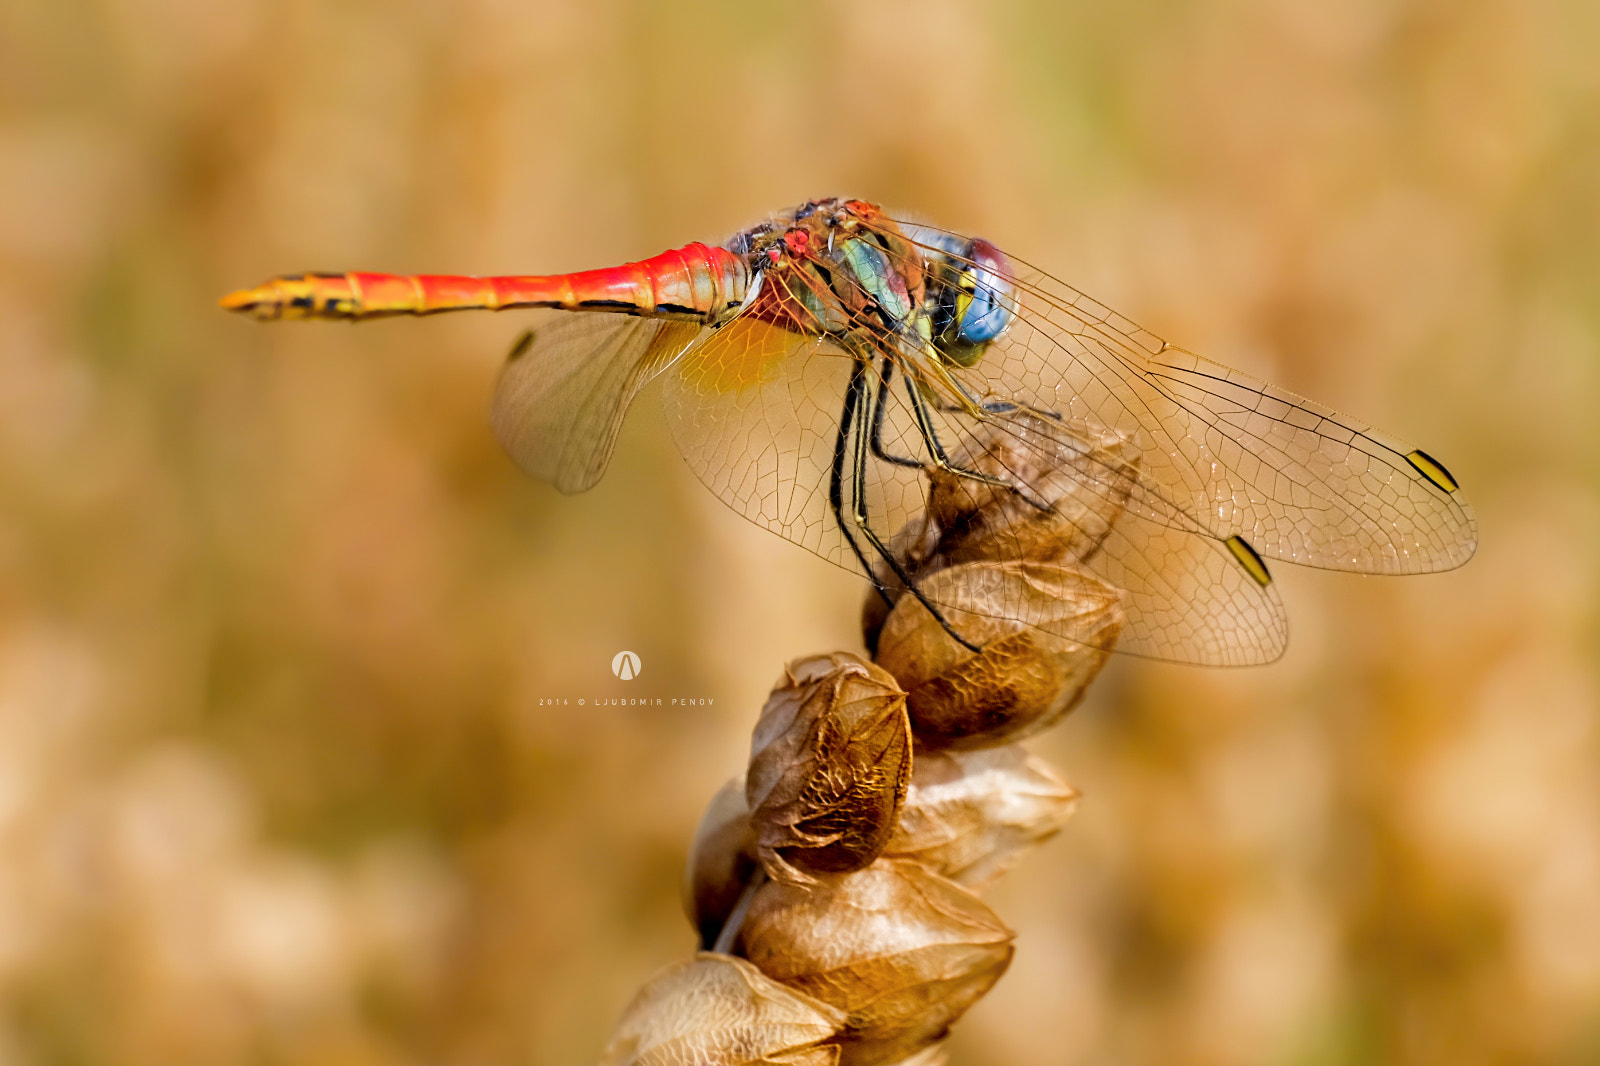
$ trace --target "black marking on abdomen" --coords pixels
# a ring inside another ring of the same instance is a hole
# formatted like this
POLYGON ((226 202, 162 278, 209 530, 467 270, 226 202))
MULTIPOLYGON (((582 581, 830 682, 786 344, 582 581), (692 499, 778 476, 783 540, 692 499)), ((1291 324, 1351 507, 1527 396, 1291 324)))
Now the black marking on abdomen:
POLYGON ((598 308, 631 309, 637 310, 637 305, 630 301, 606 299, 581 301, 576 305, 580 308, 598 308))

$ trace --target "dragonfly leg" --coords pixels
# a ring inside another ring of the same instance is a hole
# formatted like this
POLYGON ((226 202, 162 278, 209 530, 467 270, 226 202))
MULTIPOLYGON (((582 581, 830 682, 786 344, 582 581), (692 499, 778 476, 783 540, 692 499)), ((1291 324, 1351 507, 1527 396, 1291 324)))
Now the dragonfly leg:
POLYGON ((862 365, 858 361, 852 375, 839 421, 829 480, 829 504, 840 530, 885 605, 892 608, 894 600, 858 543, 844 517, 842 484, 846 457, 847 442, 855 439, 852 429, 861 400, 862 385, 858 381, 862 365))
MULTIPOLYGON (((949 458, 938 436, 928 401, 916 387, 915 383, 908 375, 906 383, 907 390, 921 435, 935 464, 949 473, 985 484, 1009 488, 1031 506, 1041 512, 1050 512, 1051 506, 1028 490, 1027 486, 1013 479, 989 475, 960 466, 949 458)), ((1003 404, 1010 410, 1019 409, 1017 404, 1003 404)))
POLYGON ((874 401, 870 445, 872 454, 881 460, 896 465, 921 468, 926 464, 918 460, 889 454, 883 446, 882 435, 883 425, 894 367, 893 361, 886 356, 880 362, 880 380, 877 395, 874 401))
MULTIPOLYGON (((883 540, 870 526, 866 497, 865 478, 867 457, 870 450, 873 427, 867 418, 861 418, 853 435, 853 464, 851 494, 851 515, 855 525, 906 588, 954 640, 974 653, 981 651, 980 647, 958 633, 934 604, 930 601, 883 540)), ((867 386, 867 366, 858 360, 852 371, 845 410, 847 416, 864 405, 867 386)), ((834 475, 830 482, 830 492, 836 518, 845 527, 840 513, 839 479, 841 474, 844 440, 848 428, 845 418, 841 418, 840 435, 836 443, 834 475)), ((864 554, 847 532, 852 547, 865 566, 864 554)), ((874 583, 887 603, 890 599, 882 584, 873 576, 874 583)), ((869 565, 869 576, 875 573, 869 565)))
MULTIPOLYGON (((1008 479, 987 475, 962 467, 951 460, 945 450, 932 423, 929 401, 916 389, 914 381, 906 375, 907 393, 913 406, 920 434, 936 466, 958 476, 1002 487, 1010 487, 1030 505, 1041 511, 1048 511, 1050 507, 1008 479)), ((882 430, 894 365, 886 355, 881 361, 879 391, 874 401, 870 450, 878 459, 901 466, 921 467, 928 465, 918 460, 889 454, 883 445, 882 430)), ((1021 409, 1019 405, 1007 402, 997 402, 978 406, 991 413, 1005 413, 1021 409)), ((956 382, 957 387, 971 399, 965 388, 956 382)), ((948 407, 941 410, 954 411, 960 408, 948 407)))
MULTIPOLYGON (((1039 417, 1061 422, 1062 418, 1060 413, 1017 402, 1002 400, 981 401, 965 386, 952 376, 949 381, 971 405, 991 414, 1012 414, 1020 411, 1039 417)), ((960 411, 960 406, 951 404, 941 404, 938 409, 947 412, 960 411)))

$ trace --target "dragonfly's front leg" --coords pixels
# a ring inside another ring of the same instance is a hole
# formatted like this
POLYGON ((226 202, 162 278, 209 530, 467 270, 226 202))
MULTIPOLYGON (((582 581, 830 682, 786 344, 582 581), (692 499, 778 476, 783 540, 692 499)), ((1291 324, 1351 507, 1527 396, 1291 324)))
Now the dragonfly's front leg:
MULTIPOLYGON (((935 466, 958 476, 998 486, 1010 486, 1008 480, 961 467, 952 461, 945 450, 932 423, 927 403, 910 375, 906 375, 906 389, 913 408, 919 432, 935 466)), ((891 357, 883 356, 879 364, 879 389, 874 402, 870 448, 872 454, 882 461, 909 467, 923 467, 929 464, 919 460, 891 454, 884 447, 882 435, 894 365, 891 357)), ((953 411, 959 408, 949 407, 940 410, 953 411)))
MULTIPOLYGON (((1041 499, 1019 480, 987 474, 961 466, 950 459, 939 438, 933 419, 931 406, 927 398, 908 373, 906 377, 906 389, 920 433, 935 465, 953 475, 999 487, 1009 488, 1025 502, 1040 512, 1049 512, 1052 506, 1041 499)), ((982 409, 995 413, 1006 413, 1020 408, 1014 404, 982 405, 982 409)), ((966 390, 956 382, 965 395, 966 390)), ((883 399, 880 395, 880 413, 883 399)))
MULTIPOLYGON (((1009 486, 1009 481, 962 467, 952 461, 945 450, 932 423, 928 402, 910 374, 905 374, 907 394, 911 402, 919 433, 934 465, 957 476, 999 486, 1009 486)), ((895 364, 888 354, 879 358, 879 386, 873 405, 870 452, 882 461, 906 467, 923 467, 929 464, 920 460, 892 454, 885 448, 882 437, 895 364)), ((998 413, 1014 409, 1016 405, 980 405, 974 402, 973 408, 998 413)), ((953 383, 970 399, 970 395, 957 381, 953 383)), ((939 408, 946 411, 960 410, 954 406, 939 408)))
MULTIPOLYGON (((950 383, 971 406, 990 414, 1013 414, 1021 412, 1043 419, 1059 422, 1064 421, 1060 412, 1037 407, 1032 405, 1003 400, 980 401, 968 388, 952 375, 949 379, 950 383)), ((963 409, 960 405, 950 404, 941 404, 938 409, 944 412, 955 412, 963 409)))
MULTIPOLYGON (((996 477, 962 467, 949 458, 932 423, 927 401, 910 377, 906 374, 907 392, 916 413, 919 432, 935 466, 957 476, 1002 487, 1010 487, 1029 504, 1042 511, 1048 511, 1049 507, 1008 479, 996 477)), ((870 442, 871 453, 880 460, 896 465, 919 468, 928 465, 922 461, 888 453, 883 443, 882 434, 894 364, 886 355, 880 363, 878 392, 873 404, 872 427, 870 442)), ((1013 404, 995 404, 982 407, 992 413, 1002 413, 1019 409, 1013 404)), ((941 410, 958 410, 953 407, 941 410)))

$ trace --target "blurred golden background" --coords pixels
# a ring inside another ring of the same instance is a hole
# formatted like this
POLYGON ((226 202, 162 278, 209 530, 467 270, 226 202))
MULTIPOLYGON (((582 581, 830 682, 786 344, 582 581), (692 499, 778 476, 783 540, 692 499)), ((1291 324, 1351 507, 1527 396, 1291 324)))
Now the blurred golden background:
POLYGON ((0 0, 0 1064, 565 1064, 592 1060, 634 988, 693 943, 676 898, 679 868, 702 803, 742 764, 759 703, 789 657, 854 646, 862 582, 741 521, 698 485, 679 460, 647 393, 600 487, 573 499, 521 478, 485 427, 496 364, 526 321, 504 316, 262 327, 216 310, 222 292, 288 270, 548 272, 614 264, 746 227, 771 210, 822 195, 858 195, 994 240, 1184 345, 1395 430, 1447 462, 1479 510, 1482 549, 1464 571, 1403 581, 1276 569, 1293 620, 1290 650, 1278 665, 1229 673, 1117 660, 1067 724, 1035 744, 1086 793, 1076 819, 990 896, 1019 934, 1015 967, 956 1030, 954 1062, 1283 1066, 1600 1063, 1600 712, 1596 619, 1600 497, 1600 8, 1588 0, 1287 0, 831 4, 303 0, 0 0), (642 656, 638 681, 613 680, 610 658, 625 647, 642 656), (710 705, 593 706, 594 699, 641 695, 710 705))

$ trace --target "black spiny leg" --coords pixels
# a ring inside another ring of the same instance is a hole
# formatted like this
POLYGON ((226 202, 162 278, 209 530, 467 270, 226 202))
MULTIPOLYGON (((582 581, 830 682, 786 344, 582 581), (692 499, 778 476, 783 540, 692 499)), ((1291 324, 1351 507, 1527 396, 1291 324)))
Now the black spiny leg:
MULTIPOLYGON (((1031 405, 1002 400, 994 400, 987 402, 980 402, 976 396, 958 380, 953 380, 952 384, 972 404, 991 414, 1007 414, 1023 411, 1038 417, 1050 419, 1057 422, 1062 421, 1062 417, 1058 412, 1045 410, 1031 405)), ((954 407, 942 409, 954 410, 954 407)))
POLYGON ((855 361, 838 426, 829 482, 829 504, 839 528, 885 605, 892 609, 895 601, 860 547, 844 517, 842 484, 846 454, 847 440, 853 441, 852 426, 861 401, 861 386, 858 380, 862 375, 863 363, 855 361))
MULTIPOLYGON (((865 494, 867 456, 871 448, 872 422, 864 418, 858 422, 853 438, 852 515, 856 526, 903 584, 951 637, 964 647, 976 653, 982 649, 954 630, 937 607, 929 600, 885 543, 869 524, 865 494)), ((867 364, 856 360, 852 371, 845 411, 847 416, 863 408, 867 384, 867 364)), ((846 419, 842 417, 840 435, 836 444, 834 472, 830 480, 830 497, 836 516, 841 522, 839 490, 846 419)), ((892 606, 888 594, 869 565, 868 572, 880 594, 892 606)), ((847 532, 852 548, 866 566, 862 551, 847 532)))
MULTIPOLYGON (((959 466, 950 460, 938 436, 928 401, 917 388, 915 383, 907 374, 906 381, 907 391, 921 435, 937 466, 955 475, 998 487, 1009 488, 1025 502, 1040 512, 1048 512, 1052 507, 1040 499, 1025 486, 1011 479, 989 475, 959 466)), ((1016 410, 1015 405, 1008 405, 1010 410, 1016 410)))
MULTIPOLYGON (((919 432, 935 466, 961 477, 1000 487, 1010 487, 1032 506, 1046 512, 1050 508, 1018 488, 1008 479, 988 475, 956 465, 948 456, 933 424, 928 401, 920 392, 911 376, 906 374, 906 388, 916 419, 919 432)), ((881 362, 879 391, 873 405, 872 428, 870 446, 872 454, 881 460, 901 466, 923 467, 929 464, 913 459, 889 454, 883 446, 882 430, 894 365, 886 355, 881 362)), ((1007 413, 1017 409, 1016 405, 1007 403, 981 405, 982 409, 991 413, 1007 413)), ((957 382, 956 386, 967 396, 967 390, 957 382)))
POLYGON ((889 356, 884 356, 881 361, 880 380, 878 392, 873 404, 872 429, 870 443, 872 454, 883 461, 902 466, 920 468, 927 465, 918 460, 889 454, 883 446, 882 432, 894 365, 889 356))
POLYGON ((907 374, 906 379, 906 389, 915 417, 919 432, 936 465, 947 471, 969 479, 996 486, 1010 486, 1008 480, 959 467, 950 460, 938 436, 926 398, 919 391, 914 380, 907 374))

